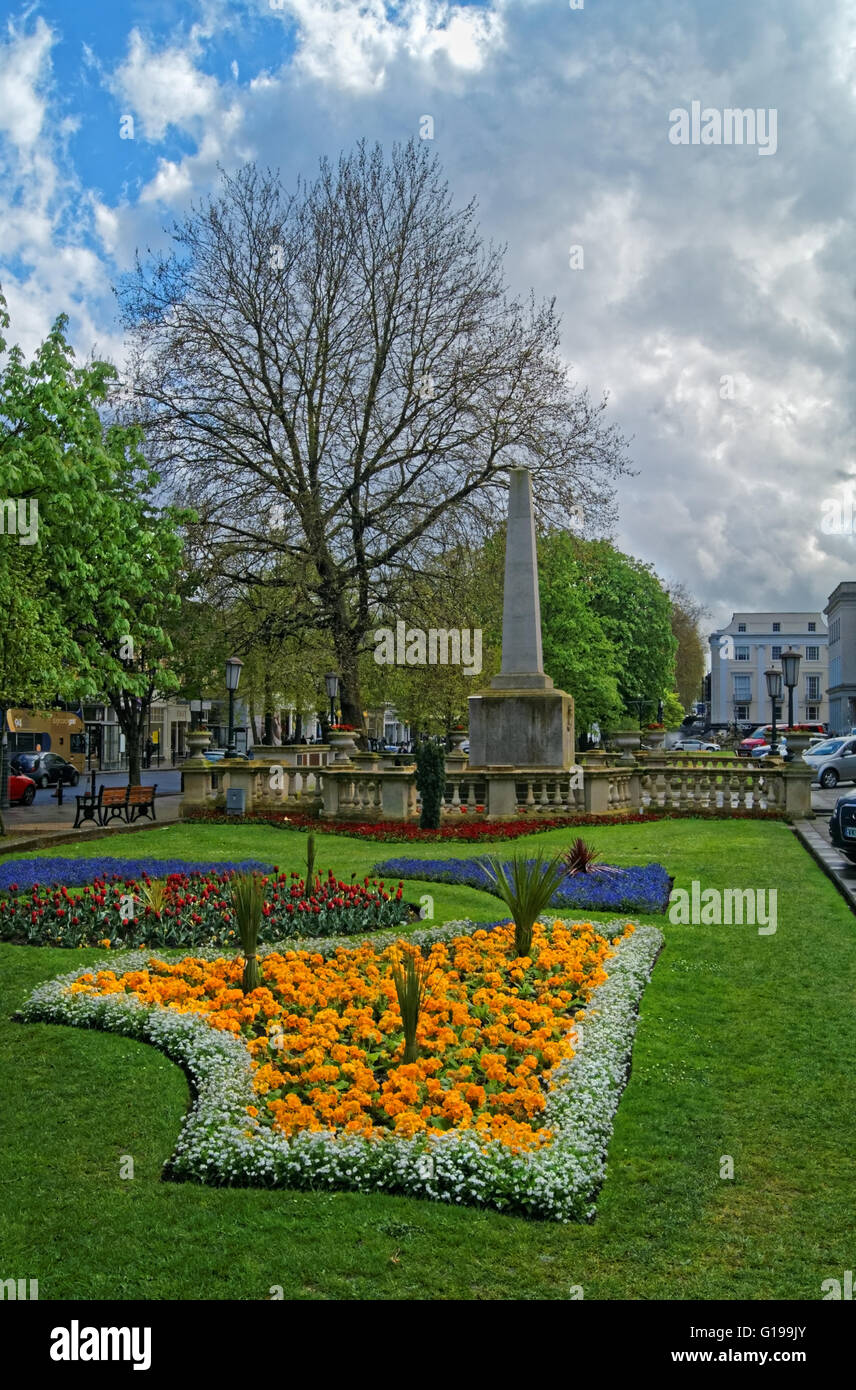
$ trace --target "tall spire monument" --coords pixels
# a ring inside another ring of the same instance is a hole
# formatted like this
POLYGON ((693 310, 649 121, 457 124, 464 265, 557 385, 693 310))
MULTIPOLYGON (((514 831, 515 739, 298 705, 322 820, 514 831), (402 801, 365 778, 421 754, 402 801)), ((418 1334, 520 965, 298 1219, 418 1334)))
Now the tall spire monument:
MULTIPOLYGON (((574 706, 572 696, 555 688, 543 665, 535 527, 530 472, 521 467, 510 471, 503 605, 502 660, 500 675, 494 676, 489 689, 469 698, 470 769, 525 772, 568 771, 574 763, 574 706)), ((517 805, 514 780, 490 780, 489 815, 514 814, 517 805)))

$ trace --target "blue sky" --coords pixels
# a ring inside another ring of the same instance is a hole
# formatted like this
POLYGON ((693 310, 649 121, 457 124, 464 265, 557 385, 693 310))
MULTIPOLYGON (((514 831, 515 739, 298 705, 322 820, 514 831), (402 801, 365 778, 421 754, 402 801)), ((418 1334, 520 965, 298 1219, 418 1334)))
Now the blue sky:
POLYGON ((737 609, 820 608, 837 581, 853 577, 854 537, 822 532, 823 499, 847 495, 856 476, 854 436, 854 136, 856 132, 856 6, 852 0, 775 0, 714 4, 706 0, 585 0, 581 10, 555 0, 490 0, 468 4, 334 0, 46 0, 4 6, 0 35, 0 275, 12 316, 12 335, 30 352, 59 312, 68 312, 76 350, 123 360, 125 348, 111 288, 139 249, 166 245, 165 225, 216 186, 218 164, 230 170, 251 157, 280 168, 287 185, 363 135, 385 143, 418 135, 421 115, 434 118, 434 145, 459 203, 477 197, 484 238, 507 244, 506 275, 513 291, 555 298, 564 324, 563 349, 576 383, 610 395, 610 416, 629 437, 637 475, 620 483, 618 543, 697 592, 711 607, 711 627, 737 609), (695 101, 705 108, 776 111, 776 151, 764 156, 752 145, 670 143, 670 113, 695 101), (583 267, 571 269, 570 246, 583 247, 583 267), (119 138, 126 117, 133 119, 133 139, 119 138))

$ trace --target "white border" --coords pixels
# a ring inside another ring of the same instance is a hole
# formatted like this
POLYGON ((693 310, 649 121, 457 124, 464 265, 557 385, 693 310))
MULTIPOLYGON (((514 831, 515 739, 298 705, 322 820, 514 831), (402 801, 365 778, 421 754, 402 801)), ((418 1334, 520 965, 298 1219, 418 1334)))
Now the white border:
MULTIPOLYGON (((633 934, 623 939, 606 965, 609 978, 593 992, 584 1019, 579 1023, 576 1055, 559 1066, 543 1115, 556 1136, 545 1148, 514 1154, 506 1145, 465 1130, 430 1136, 368 1138, 333 1132, 303 1132, 288 1139, 247 1114, 245 1106, 259 1103, 252 1086, 252 1061, 243 1039, 213 1028, 205 1018, 141 1003, 135 996, 70 994, 68 986, 85 973, 144 969, 156 951, 129 951, 77 969, 38 987, 15 1017, 26 1022, 45 1021, 117 1032, 151 1044, 184 1069, 196 1093, 165 1171, 167 1176, 223 1185, 387 1191, 566 1222, 591 1218, 604 1173, 613 1120, 628 1074, 639 1001, 665 937, 656 927, 637 925, 633 934)), ((483 929, 478 922, 454 922, 411 934, 422 945, 483 929)), ((347 944, 341 937, 288 942, 287 948, 327 954, 347 944)), ((608 938, 626 926, 627 920, 594 924, 608 938)), ((222 958, 222 950, 193 951, 209 959, 222 958)), ((366 938, 381 946, 396 933, 366 938)))

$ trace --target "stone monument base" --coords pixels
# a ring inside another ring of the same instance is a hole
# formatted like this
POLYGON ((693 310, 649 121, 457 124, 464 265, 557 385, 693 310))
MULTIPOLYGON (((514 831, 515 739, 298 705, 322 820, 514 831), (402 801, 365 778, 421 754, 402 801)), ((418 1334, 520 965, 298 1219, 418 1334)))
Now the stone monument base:
POLYGON ((574 700, 565 692, 554 689, 524 689, 489 689, 469 698, 470 770, 495 766, 568 770, 574 763, 574 700))

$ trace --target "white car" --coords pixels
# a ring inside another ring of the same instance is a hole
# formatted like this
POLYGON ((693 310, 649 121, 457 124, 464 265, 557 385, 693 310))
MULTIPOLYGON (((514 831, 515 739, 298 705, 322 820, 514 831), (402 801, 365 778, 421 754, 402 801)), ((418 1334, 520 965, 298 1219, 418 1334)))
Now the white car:
POLYGON ((680 740, 673 744, 670 751, 696 752, 701 751, 721 751, 719 744, 698 739, 689 738, 680 740))
POLYGON ((848 736, 826 740, 805 750, 803 754, 803 761, 816 772, 821 788, 834 788, 841 781, 856 781, 856 738, 848 736))

